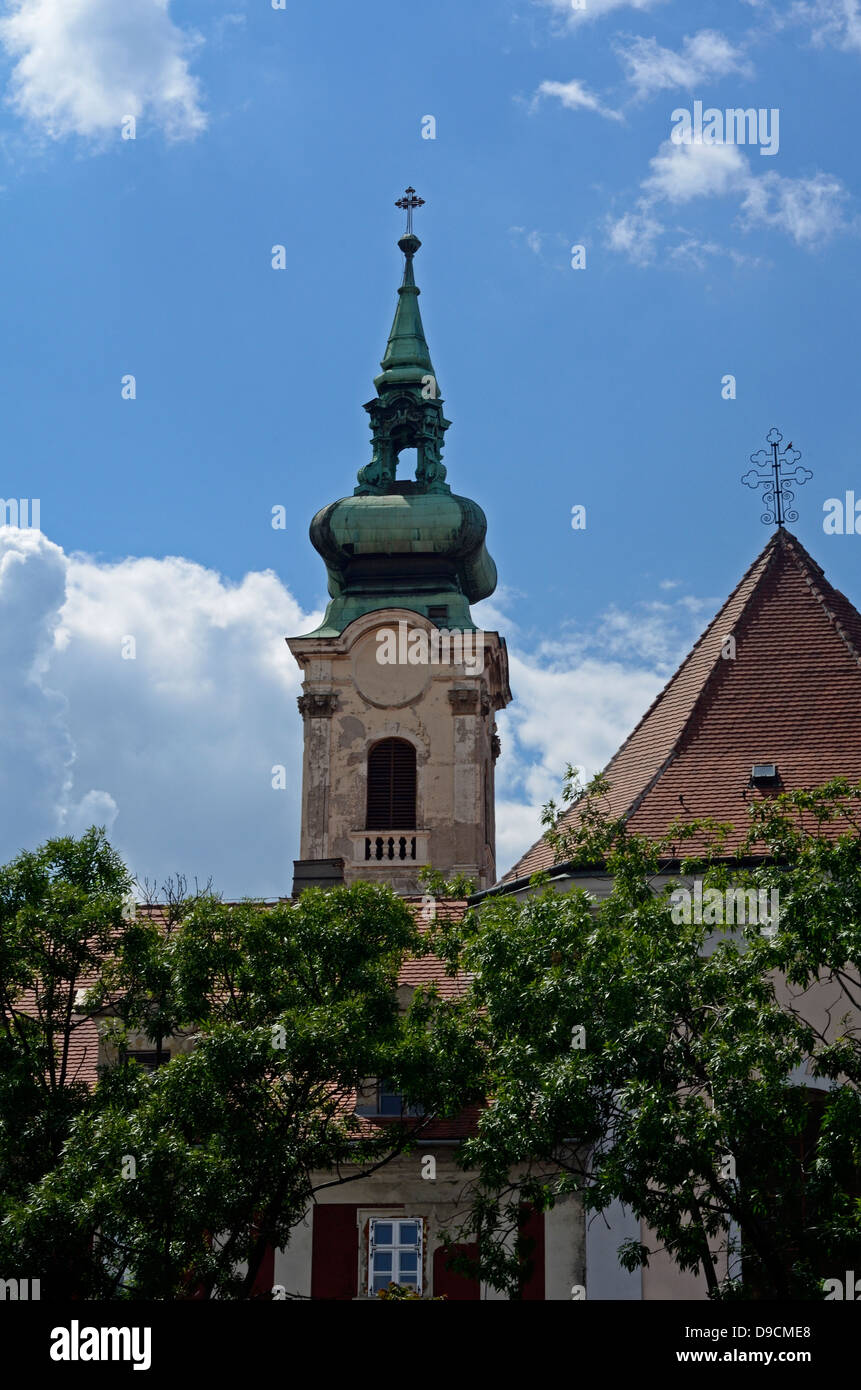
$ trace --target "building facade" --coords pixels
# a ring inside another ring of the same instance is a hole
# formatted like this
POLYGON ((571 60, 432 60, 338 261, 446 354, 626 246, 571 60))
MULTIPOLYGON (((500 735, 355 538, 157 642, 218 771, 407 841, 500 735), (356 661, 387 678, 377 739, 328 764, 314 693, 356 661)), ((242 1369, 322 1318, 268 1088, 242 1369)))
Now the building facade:
MULTIPOLYGON (((612 889, 608 877, 559 865, 542 837, 502 879, 497 873, 494 823, 495 763, 501 750, 494 717, 511 701, 505 641, 475 628, 469 606, 494 592, 497 573, 485 546, 486 520, 477 503, 451 493, 441 457, 448 426, 421 319, 412 263, 421 243, 410 231, 398 242, 406 263, 395 316, 369 412, 374 452, 352 495, 325 506, 311 521, 311 540, 327 567, 330 601, 320 628, 288 642, 304 676, 299 706, 304 723, 301 847, 292 890, 365 880, 387 884, 420 912, 422 866, 473 880, 475 906, 491 893, 528 894, 532 873, 547 870, 560 890, 577 886, 601 896, 612 889), (398 476, 398 464, 415 450, 415 477, 398 476)), ((838 775, 861 781, 861 616, 791 533, 780 526, 681 666, 607 767, 612 816, 625 816, 634 831, 657 837, 681 815, 745 824, 745 803, 781 790, 815 787, 838 775)), ((393 1278, 425 1296, 469 1300, 499 1298, 490 1288, 450 1270, 441 1234, 456 1224, 465 1182, 454 1155, 475 1116, 430 1125, 419 1153, 398 1158, 378 1173, 341 1188, 323 1190, 286 1250, 274 1252, 266 1276, 288 1296, 337 1299, 371 1298, 393 1278)), ((533 1250, 520 1295, 525 1299, 703 1299, 708 1292, 704 1275, 683 1274, 658 1252, 645 1269, 622 1270, 616 1252, 625 1239, 656 1245, 648 1230, 619 1204, 587 1222, 580 1201, 571 1198, 526 1223, 533 1250)), ((382 1084, 356 1103, 370 1122, 384 1122, 400 1105, 382 1084)), ((840 1001, 822 996, 823 1021, 840 1001)), ((419 983, 407 970, 402 988, 419 983)))

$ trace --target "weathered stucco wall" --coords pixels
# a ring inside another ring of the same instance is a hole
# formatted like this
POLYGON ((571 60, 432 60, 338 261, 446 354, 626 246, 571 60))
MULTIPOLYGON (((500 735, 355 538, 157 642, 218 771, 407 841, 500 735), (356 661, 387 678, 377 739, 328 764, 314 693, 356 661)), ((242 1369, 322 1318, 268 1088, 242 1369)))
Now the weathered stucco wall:
POLYGON ((401 894, 419 891, 418 870, 427 862, 446 873, 465 872, 482 888, 495 882, 494 765, 499 746, 493 716, 509 702, 506 648, 496 633, 480 634, 477 658, 459 662, 381 664, 378 634, 404 625, 432 634, 435 626, 417 613, 392 608, 358 618, 339 637, 291 639, 289 646, 304 672, 303 694, 299 701, 305 724, 300 859, 305 860, 344 858, 346 882, 362 879, 386 882, 401 894), (415 747, 417 764, 417 816, 415 856, 408 836, 408 859, 366 859, 367 752, 376 741, 390 737, 405 739, 415 747))

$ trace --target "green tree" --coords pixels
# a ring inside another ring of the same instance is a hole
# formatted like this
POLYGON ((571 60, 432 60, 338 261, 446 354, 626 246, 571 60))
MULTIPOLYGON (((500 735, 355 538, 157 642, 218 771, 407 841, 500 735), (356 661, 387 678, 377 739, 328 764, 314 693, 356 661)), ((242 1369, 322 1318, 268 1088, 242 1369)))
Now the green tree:
MULTIPOLYGON (((52 1144, 32 1151, 30 1135, 17 1133, 27 1168, 5 1187, 0 1251, 6 1264, 43 1278, 46 1296, 153 1298, 251 1296, 267 1245, 283 1246, 320 1188, 352 1181, 409 1150, 435 1115, 458 1110, 477 1073, 475 1026, 464 1003, 442 1002, 434 988, 417 989, 405 1006, 398 1007, 397 976, 404 958, 428 949, 406 905, 387 889, 362 883, 327 893, 309 889, 297 903, 227 905, 208 894, 173 899, 155 919, 142 913, 135 924, 112 920, 96 959, 87 960, 93 982, 86 1005, 112 1018, 121 1063, 106 1070, 93 1090, 78 1089, 52 1130, 52 1144), (375 1076, 389 1078, 422 1113, 401 1123, 367 1124, 353 1110, 361 1081, 375 1076), (171 1035, 190 1035, 192 1046, 149 1074, 123 1056, 122 1042, 132 1029, 159 1045, 171 1035)), ((24 982, 13 947, 22 951, 31 907, 25 886, 4 917, 4 1000, 23 1018, 25 983, 56 994, 70 989, 69 969, 51 949, 40 952, 24 982)), ((4 1098, 9 1134, 29 1103, 37 1129, 43 1127, 35 1073, 64 1041, 47 1033, 38 1057, 30 1042, 31 1026, 20 1024, 29 1052, 13 1032, 5 1035, 13 1064, 4 1098)), ((84 890, 75 903, 76 941, 89 941, 92 908, 84 890)))
POLYGON ((0 871, 0 1204, 15 1199, 56 1164, 73 1120, 89 1106, 89 1092, 79 1076, 77 1042, 99 1004, 83 1005, 88 986, 99 977, 133 925, 124 914, 132 882, 123 864, 107 843, 103 832, 92 830, 79 839, 54 839, 37 851, 22 853, 0 871))
MULTIPOLYGON (((546 1209, 566 1194, 579 1193, 588 1217, 619 1199, 644 1220, 681 1270, 704 1271, 712 1297, 821 1298, 821 1278, 842 1270, 861 1240, 858 1014, 825 1028, 816 1018, 814 984, 828 977, 857 1008, 861 946, 861 841, 855 816, 861 789, 838 781, 815 793, 789 794, 755 804, 741 850, 727 850, 729 828, 702 821, 676 826, 659 842, 646 841, 606 815, 602 777, 582 790, 569 774, 565 806, 548 808, 548 829, 557 857, 610 875, 613 887, 600 902, 578 889, 561 894, 537 880, 531 897, 492 897, 456 927, 441 927, 437 949, 473 976, 471 998, 484 1033, 487 1105, 461 1159, 474 1173, 470 1217, 451 1238, 477 1241, 483 1276, 508 1291, 516 1291, 525 1203, 546 1209), (779 889, 778 928, 684 922, 671 897, 682 874, 696 874, 708 888, 779 889), (727 1245, 731 1221, 741 1234, 742 1276, 720 1284, 714 1255, 727 1245), (814 1099, 797 1081, 805 1068, 831 1085, 814 1099), (575 799, 579 810, 573 828, 563 815, 575 799)), ((649 1263, 650 1248, 636 1240, 619 1250, 627 1268, 649 1263)))

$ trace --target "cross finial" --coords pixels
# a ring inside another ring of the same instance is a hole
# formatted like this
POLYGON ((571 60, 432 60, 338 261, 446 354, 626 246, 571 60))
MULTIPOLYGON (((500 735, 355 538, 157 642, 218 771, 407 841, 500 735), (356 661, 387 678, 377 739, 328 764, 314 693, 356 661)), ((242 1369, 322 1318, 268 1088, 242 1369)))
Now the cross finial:
POLYGON ((412 235, 413 231, 413 210, 425 204, 425 200, 416 196, 416 190, 412 187, 408 187, 403 197, 396 201, 396 206, 406 211, 407 215, 407 220, 406 235, 412 235))
POLYGON ((790 442, 784 451, 779 450, 784 436, 774 427, 766 437, 770 450, 761 449, 749 458, 756 468, 748 471, 741 479, 743 484, 753 489, 764 487, 762 496, 766 509, 761 519, 764 524, 782 527, 785 521, 792 522, 798 520, 798 512, 791 508, 795 495, 788 484, 803 485, 814 475, 811 470, 796 466, 802 455, 790 442))

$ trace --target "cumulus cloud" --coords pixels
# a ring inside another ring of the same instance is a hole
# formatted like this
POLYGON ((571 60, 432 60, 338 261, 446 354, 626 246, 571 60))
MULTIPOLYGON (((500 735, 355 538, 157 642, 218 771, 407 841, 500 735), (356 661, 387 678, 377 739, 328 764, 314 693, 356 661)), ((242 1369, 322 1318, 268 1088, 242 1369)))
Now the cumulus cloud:
POLYGON ((567 110, 589 110, 606 118, 621 121, 623 118, 620 112, 607 107, 576 78, 565 83, 549 80, 543 81, 538 88, 532 100, 531 109, 535 110, 542 97, 556 97, 567 110))
MULTIPOLYGON (((289 894, 299 838, 302 726, 295 704, 301 680, 283 637, 312 630, 320 615, 304 613, 274 572, 251 573, 236 584, 185 558, 135 558, 108 565, 81 554, 68 555, 38 532, 0 527, 0 862, 59 833, 80 834, 89 824, 102 824, 134 873, 161 881, 172 872, 197 876, 231 897, 289 894), (272 768, 286 769, 286 791, 272 788, 272 768)), ((502 591, 474 610, 475 622, 508 635, 515 703, 498 718, 505 752, 498 765, 498 866, 504 871, 540 835, 540 809, 558 789, 567 761, 591 773, 606 764, 668 677, 714 607, 691 598, 641 603, 631 612, 612 607, 592 626, 564 631, 560 639, 530 645, 507 611, 518 595, 502 591)))
POLYGON ((721 196, 731 192, 744 190, 752 178, 747 160, 738 145, 708 144, 694 142, 677 144, 669 140, 661 146, 658 153, 650 162, 651 173, 642 186, 654 199, 679 204, 704 196, 721 196))
POLYGON ((206 117, 201 108, 199 86, 189 69, 189 56, 196 40, 173 23, 169 13, 169 0, 7 0, 6 13, 0 20, 0 41, 15 62, 7 98, 17 113, 54 140, 69 135, 99 137, 119 130, 125 116, 148 119, 171 139, 192 138, 206 127, 206 117))
POLYGON ((178 870, 212 880, 227 895, 289 893, 298 843, 302 727, 295 705, 301 679, 283 637, 312 629, 317 619, 303 612, 273 572, 249 574, 237 585, 188 560, 141 558, 105 566, 86 556, 69 556, 38 533, 4 526, 0 531, 0 789, 0 861, 57 833, 78 833, 91 823, 104 824, 134 873, 159 878, 178 870), (272 788, 272 767, 287 768, 287 791, 272 788))
POLYGON ((616 51, 626 71, 627 80, 634 86, 636 99, 644 99, 658 91, 679 88, 691 89, 702 82, 734 73, 751 75, 752 69, 742 50, 718 31, 706 29, 684 38, 680 50, 676 51, 660 46, 654 37, 631 36, 616 42, 616 51))
POLYGON ((654 670, 572 653, 565 659, 548 665, 546 653, 530 657, 512 651, 510 664, 515 703, 497 718, 504 750, 497 767, 497 862, 500 875, 541 835, 540 810, 550 798, 558 795, 566 765, 569 761, 589 774, 603 767, 638 720, 664 682, 654 670))
POLYGON ((61 550, 35 532, 4 526, 0 528, 0 841, 3 859, 18 848, 36 843, 46 832, 59 830, 59 807, 68 803, 73 746, 66 720, 66 702, 48 675, 60 610, 64 600, 67 562, 61 550))
MULTIPOLYGON (((772 171, 755 175, 746 155, 738 145, 722 143, 708 144, 696 141, 677 143, 667 139, 650 162, 650 173, 641 185, 642 193, 635 208, 607 221, 606 230, 608 248, 624 254, 636 264, 645 265, 655 260, 666 229, 657 219, 660 205, 681 206, 702 198, 736 197, 738 204, 740 225, 748 229, 758 225, 771 227, 790 237, 798 246, 810 250, 820 247, 849 226, 846 211, 850 196, 838 177, 821 172, 807 177, 787 177, 772 171)), ((704 266, 709 258, 724 251, 713 240, 687 236, 679 245, 665 250, 668 258, 704 266)), ((739 265, 758 262, 730 250, 725 253, 739 265)))

